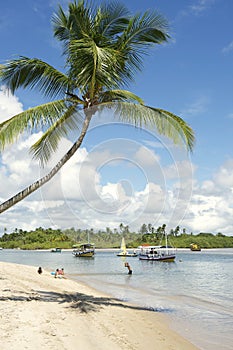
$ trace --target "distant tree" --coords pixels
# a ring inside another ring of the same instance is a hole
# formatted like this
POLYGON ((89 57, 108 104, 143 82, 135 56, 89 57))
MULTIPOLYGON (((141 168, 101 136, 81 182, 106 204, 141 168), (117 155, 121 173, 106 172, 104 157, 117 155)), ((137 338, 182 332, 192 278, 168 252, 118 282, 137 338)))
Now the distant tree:
POLYGON ((167 224, 163 224, 161 229, 163 233, 165 233, 166 225, 167 224))
POLYGON ((122 222, 119 226, 120 232, 123 233, 124 227, 123 223, 122 222))
POLYGON ((148 225, 148 232, 152 233, 150 232, 152 232, 152 224, 150 222, 148 225))
POLYGON ((139 233, 143 234, 148 233, 148 228, 146 224, 144 223, 141 227, 139 231, 139 233))
POLYGON ((227 237, 225 235, 219 232, 218 232, 216 236, 219 237, 227 237))
POLYGON ((177 226, 174 231, 175 236, 177 237, 180 231, 180 227, 178 226, 177 226))
POLYGON ((111 229, 108 227, 106 227, 106 232, 107 234, 111 234, 111 229))

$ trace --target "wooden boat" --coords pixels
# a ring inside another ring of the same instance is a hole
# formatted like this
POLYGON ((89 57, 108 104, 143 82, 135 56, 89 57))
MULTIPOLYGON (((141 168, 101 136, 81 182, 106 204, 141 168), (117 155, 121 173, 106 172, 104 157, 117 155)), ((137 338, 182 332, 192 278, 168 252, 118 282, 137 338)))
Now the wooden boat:
POLYGON ((61 253, 61 248, 55 248, 51 249, 51 252, 54 253, 61 253))
POLYGON ((171 262, 175 260, 176 256, 175 249, 171 247, 161 246, 142 246, 138 247, 140 248, 139 258, 140 260, 157 261, 166 261, 171 262))
POLYGON ((117 256, 124 257, 136 257, 139 255, 135 252, 131 253, 127 251, 124 237, 123 237, 121 242, 121 246, 120 249, 121 249, 119 253, 117 253, 117 256))
POLYGON ((190 244, 190 250, 193 251, 201 251, 201 249, 199 245, 195 243, 191 243, 193 244, 190 244))
MULTIPOLYGON (((143 245, 138 248, 140 249, 139 258, 140 260, 155 261, 163 261, 172 262, 175 260, 176 256, 176 249, 170 246, 168 246, 167 236, 166 232, 164 232, 165 240, 165 245, 160 245, 156 246, 150 245, 143 245)), ((161 242, 163 238, 164 237, 162 237, 161 242)))
POLYGON ((86 242, 88 243, 84 243, 77 245, 73 246, 73 250, 72 254, 76 257, 93 257, 95 253, 95 248, 94 244, 90 243, 86 242))

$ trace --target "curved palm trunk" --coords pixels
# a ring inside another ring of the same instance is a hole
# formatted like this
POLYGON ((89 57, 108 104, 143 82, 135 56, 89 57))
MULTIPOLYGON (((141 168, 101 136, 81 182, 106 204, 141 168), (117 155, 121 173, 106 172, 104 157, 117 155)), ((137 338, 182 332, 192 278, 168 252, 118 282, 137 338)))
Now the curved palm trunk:
POLYGON ((84 138, 87 132, 91 119, 94 114, 95 113, 86 113, 86 116, 83 125, 82 130, 78 139, 69 150, 60 160, 52 170, 46 175, 14 196, 8 200, 0 204, 0 213, 1 213, 8 209, 31 194, 53 178, 66 162, 71 158, 81 145, 84 138))

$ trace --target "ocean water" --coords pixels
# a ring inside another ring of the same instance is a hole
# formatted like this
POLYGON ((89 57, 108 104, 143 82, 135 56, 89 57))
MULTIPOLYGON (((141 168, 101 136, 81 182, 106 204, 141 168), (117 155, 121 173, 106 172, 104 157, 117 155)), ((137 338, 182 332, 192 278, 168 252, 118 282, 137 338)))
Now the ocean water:
POLYGON ((121 299, 168 315, 171 327, 202 350, 233 350, 233 249, 214 249, 197 252, 192 252, 188 250, 178 250, 176 259, 174 263, 146 261, 140 261, 137 257, 125 258, 117 257, 115 251, 97 251, 95 257, 89 259, 75 258, 70 251, 62 251, 62 253, 52 253, 48 251, 38 251, 4 250, 0 251, 0 261, 10 262, 36 266, 41 266, 45 269, 53 271, 58 267, 64 267, 65 273, 75 280, 83 282, 99 290, 121 299), (127 260, 133 271, 133 275, 128 275, 124 264, 127 260))

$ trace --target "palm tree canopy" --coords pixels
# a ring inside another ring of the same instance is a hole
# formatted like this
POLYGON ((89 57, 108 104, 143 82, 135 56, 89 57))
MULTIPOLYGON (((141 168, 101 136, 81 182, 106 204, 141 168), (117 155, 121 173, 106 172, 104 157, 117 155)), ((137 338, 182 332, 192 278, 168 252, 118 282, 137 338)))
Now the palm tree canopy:
POLYGON ((52 19, 54 35, 62 44, 65 61, 63 73, 40 59, 23 57, 9 61, 0 66, 0 79, 13 94, 19 88, 37 89, 47 98, 51 98, 52 102, 25 111, 0 124, 0 152, 8 144, 13 142, 26 130, 33 131, 37 128, 42 128, 44 134, 31 148, 32 155, 39 159, 42 164, 46 163, 57 148, 61 137, 66 135, 68 131, 79 127, 83 121, 80 110, 86 110, 94 106, 98 107, 92 111, 112 105, 121 120, 131 122, 140 127, 149 125, 157 128, 158 132, 170 138, 176 143, 185 144, 188 150, 192 150, 194 142, 194 135, 192 130, 183 119, 165 110, 145 106, 141 98, 124 88, 128 86, 133 80, 136 72, 142 69, 144 55, 148 53, 148 48, 156 44, 161 44, 169 40, 167 20, 155 11, 148 11, 132 16, 124 6, 114 1, 94 8, 84 1, 72 1, 66 13, 60 6, 52 19))

